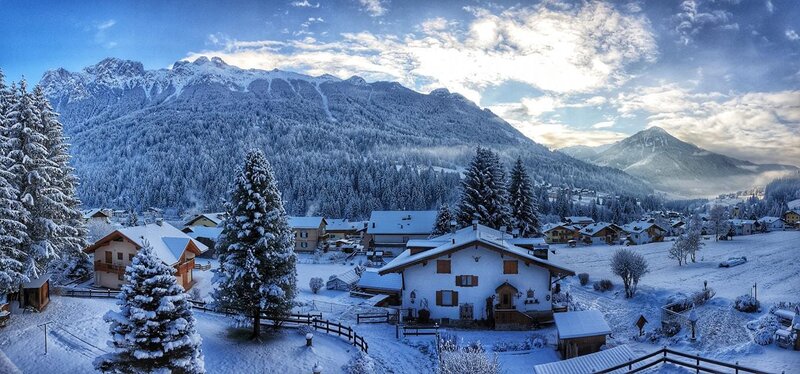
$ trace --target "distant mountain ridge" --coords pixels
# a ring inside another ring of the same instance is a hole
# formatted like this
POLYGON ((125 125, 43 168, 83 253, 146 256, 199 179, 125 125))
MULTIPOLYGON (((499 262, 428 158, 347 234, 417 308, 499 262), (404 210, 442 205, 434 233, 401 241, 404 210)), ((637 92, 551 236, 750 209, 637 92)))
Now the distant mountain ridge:
POLYGON ((243 153, 250 147, 265 149, 275 168, 288 210, 294 214, 319 213, 331 216, 362 217, 373 209, 428 209, 443 201, 452 201, 458 194, 458 178, 437 172, 416 176, 399 171, 404 164, 415 170, 432 166, 456 170, 466 165, 478 145, 494 148, 509 160, 521 154, 536 180, 628 194, 645 194, 652 191, 645 183, 620 171, 588 164, 533 142, 508 123, 460 95, 441 88, 425 95, 393 82, 367 82, 358 76, 343 80, 329 75, 316 77, 276 70, 239 69, 218 58, 200 58, 192 62, 178 61, 169 69, 147 70, 138 62, 109 58, 75 73, 60 69, 47 72, 40 82, 65 126, 72 143, 73 162, 82 181, 80 195, 87 206, 137 206, 218 208, 243 153))
POLYGON ((574 148, 563 150, 575 157, 600 166, 606 166, 615 168, 648 181, 657 189, 685 196, 714 195, 721 192, 729 192, 747 188, 784 173, 798 170, 795 166, 772 164, 757 164, 711 152, 676 138, 660 127, 651 127, 609 146, 604 151, 590 148, 574 148))

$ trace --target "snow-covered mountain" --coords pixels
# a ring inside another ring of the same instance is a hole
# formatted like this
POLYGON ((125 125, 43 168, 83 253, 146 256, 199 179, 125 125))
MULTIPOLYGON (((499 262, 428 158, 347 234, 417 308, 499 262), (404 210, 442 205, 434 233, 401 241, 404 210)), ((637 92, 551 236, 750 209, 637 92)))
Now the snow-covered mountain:
POLYGON ((580 149, 564 150, 573 156, 598 165, 612 167, 651 182, 655 188, 681 196, 702 196, 745 189, 757 184, 765 184, 768 180, 789 172, 798 170, 795 166, 768 164, 758 164, 733 158, 708 151, 678 139, 659 127, 651 127, 611 145, 604 150, 580 149))
POLYGON ((441 201, 452 201, 458 194, 458 174, 439 171, 460 169, 467 164, 477 145, 492 147, 509 159, 521 154, 536 180, 631 194, 644 194, 651 190, 645 183, 617 170, 591 165, 534 143, 505 121, 460 95, 441 88, 425 95, 393 82, 368 82, 357 76, 344 80, 328 75, 316 77, 276 70, 248 70, 230 66, 218 58, 176 62, 171 69, 145 70, 141 63, 110 58, 76 73, 60 69, 47 72, 40 82, 71 137, 73 162, 82 181, 80 194, 86 205, 186 207, 218 208, 243 153, 253 147, 265 149, 276 170, 289 211, 296 214, 317 212, 331 216, 363 217, 373 209, 429 209, 441 201), (419 175, 416 170, 437 167, 419 175))

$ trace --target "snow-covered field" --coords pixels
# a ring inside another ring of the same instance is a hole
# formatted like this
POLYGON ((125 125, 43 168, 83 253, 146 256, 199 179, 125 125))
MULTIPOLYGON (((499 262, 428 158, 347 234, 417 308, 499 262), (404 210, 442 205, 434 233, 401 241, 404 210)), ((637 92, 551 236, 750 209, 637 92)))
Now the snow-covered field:
MULTIPOLYGON (((590 273, 590 286, 580 286, 576 279, 565 280, 563 284, 580 304, 603 312, 614 332, 609 340, 609 345, 630 344, 636 353, 646 353, 667 345, 685 351, 774 372, 795 372, 800 365, 800 353, 769 346, 755 345, 745 324, 766 312, 773 303, 780 301, 800 301, 800 232, 789 231, 733 238, 730 242, 706 241, 697 262, 679 267, 676 262, 667 258, 668 242, 629 247, 645 256, 652 270, 642 278, 637 296, 630 300, 624 298, 618 279, 609 273, 609 259, 617 247, 601 245, 572 248, 555 246, 551 259, 576 271, 590 273), (698 308, 700 339, 694 343, 689 342, 684 330, 677 337, 652 343, 639 341, 634 323, 641 313, 651 322, 645 329, 657 328, 660 320, 660 307, 667 297, 677 292, 688 293, 702 288, 704 279, 718 294, 710 303, 698 308), (732 301, 736 296, 747 293, 756 281, 763 312, 750 315, 733 310, 732 301), (610 278, 616 285, 613 291, 602 293, 592 290, 591 281, 610 278), (735 256, 747 256, 748 263, 734 268, 718 268, 719 261, 735 256)), ((42 314, 14 314, 11 325, 0 331, 0 349, 26 373, 75 373, 92 371, 92 361, 106 346, 109 326, 101 319, 105 311, 116 307, 114 300, 55 297, 42 314), (44 333, 37 325, 48 321, 49 354, 43 355, 44 333)), ((340 372, 357 350, 346 341, 320 332, 315 335, 315 347, 305 348, 303 336, 293 329, 265 334, 261 343, 247 341, 247 332, 232 327, 231 319, 197 311, 198 330, 202 337, 206 366, 210 373, 309 372, 317 361, 329 373, 340 372)), ((356 324, 354 313, 381 310, 363 304, 363 299, 351 298, 347 292, 322 289, 318 295, 311 292, 308 281, 314 276, 327 280, 330 275, 345 272, 364 259, 358 258, 345 262, 313 264, 309 256, 298 262, 298 300, 303 304, 302 311, 319 311, 326 318, 350 325, 369 342, 370 354, 380 373, 425 373, 433 371, 434 359, 422 346, 431 341, 430 336, 396 340, 394 326, 383 324, 356 324)), ((498 358, 506 373, 529 372, 534 365, 560 359, 552 346, 555 339, 555 328, 551 326, 537 331, 513 331, 449 330, 464 342, 480 341, 489 352, 497 345, 523 341, 533 333, 546 336, 551 346, 527 351, 498 353, 498 358)), ((196 286, 204 297, 212 290, 211 271, 195 271, 196 286)), ((658 372, 684 372, 678 368, 663 366, 658 372)))

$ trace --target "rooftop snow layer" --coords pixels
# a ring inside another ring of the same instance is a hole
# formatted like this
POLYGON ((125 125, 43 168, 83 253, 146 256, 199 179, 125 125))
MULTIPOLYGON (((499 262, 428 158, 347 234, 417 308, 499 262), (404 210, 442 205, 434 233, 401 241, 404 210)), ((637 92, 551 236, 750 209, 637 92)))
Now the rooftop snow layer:
POLYGON ((393 291, 400 291, 402 287, 402 279, 400 273, 390 273, 385 275, 381 275, 376 271, 372 271, 368 270, 363 273, 358 283, 358 287, 365 288, 393 291))
POLYGON ((558 313, 553 314, 558 332, 559 339, 567 339, 584 337, 610 334, 611 330, 601 312, 597 310, 586 310, 582 311, 577 311, 558 313))
MULTIPOLYGON (((534 366, 534 373, 539 374, 560 374, 589 373, 598 372, 627 362, 637 357, 627 345, 621 345, 613 348, 582 356, 566 360, 542 364, 534 366)), ((621 369, 611 373, 623 373, 628 370, 621 369)), ((557 315, 563 313, 555 313, 557 315)))
POLYGON ((347 219, 326 219, 326 231, 345 231, 356 230, 360 229, 364 227, 364 221, 352 221, 352 222, 347 219))
POLYGON ((438 211, 372 211, 367 230, 368 234, 430 234, 433 230, 434 225, 438 211))
POLYGON ((293 229, 315 229, 320 227, 324 218, 320 216, 305 217, 301 217, 289 216, 288 219, 288 225, 293 229))
POLYGON ((145 241, 149 243, 155 253, 161 260, 170 265, 178 262, 189 240, 193 241, 201 253, 209 249, 205 245, 193 239, 167 222, 159 224, 150 224, 143 226, 134 226, 117 230, 123 235, 133 241, 138 246, 143 247, 145 241))
POLYGON ((221 227, 211 227, 199 226, 190 227, 190 232, 187 233, 188 236, 195 239, 199 238, 203 238, 216 239, 221 235, 223 228, 221 227))

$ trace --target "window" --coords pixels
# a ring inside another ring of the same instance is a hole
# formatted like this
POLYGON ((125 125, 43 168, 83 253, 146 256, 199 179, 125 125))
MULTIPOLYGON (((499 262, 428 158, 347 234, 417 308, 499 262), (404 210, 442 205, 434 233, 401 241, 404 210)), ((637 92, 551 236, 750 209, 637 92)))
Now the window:
POLYGON ((436 305, 441 306, 458 306, 458 292, 449 290, 436 291, 436 305))
POLYGON ((478 276, 470 275, 458 275, 460 276, 456 276, 456 286, 467 287, 473 287, 478 285, 478 276))
POLYGON ((514 260, 506 260, 504 261, 503 262, 503 273, 506 274, 518 274, 518 261, 514 260))
POLYGON ((106 251, 105 254, 105 262, 109 264, 112 263, 113 257, 113 256, 112 252, 108 251, 106 251))
POLYGON ((301 242, 300 245, 301 243, 301 248, 306 248, 308 247, 308 243, 306 242, 301 242))
POLYGON ((133 254, 129 254, 129 260, 131 263, 135 255, 133 254))
POLYGON ((302 231, 301 233, 301 237, 304 238, 308 238, 308 232, 306 231, 302 231))
POLYGON ((122 252, 118 252, 117 255, 117 260, 123 260, 123 254, 122 252))
POLYGON ((451 261, 449 260, 437 260, 437 273, 442 274, 449 274, 451 271, 451 261))

